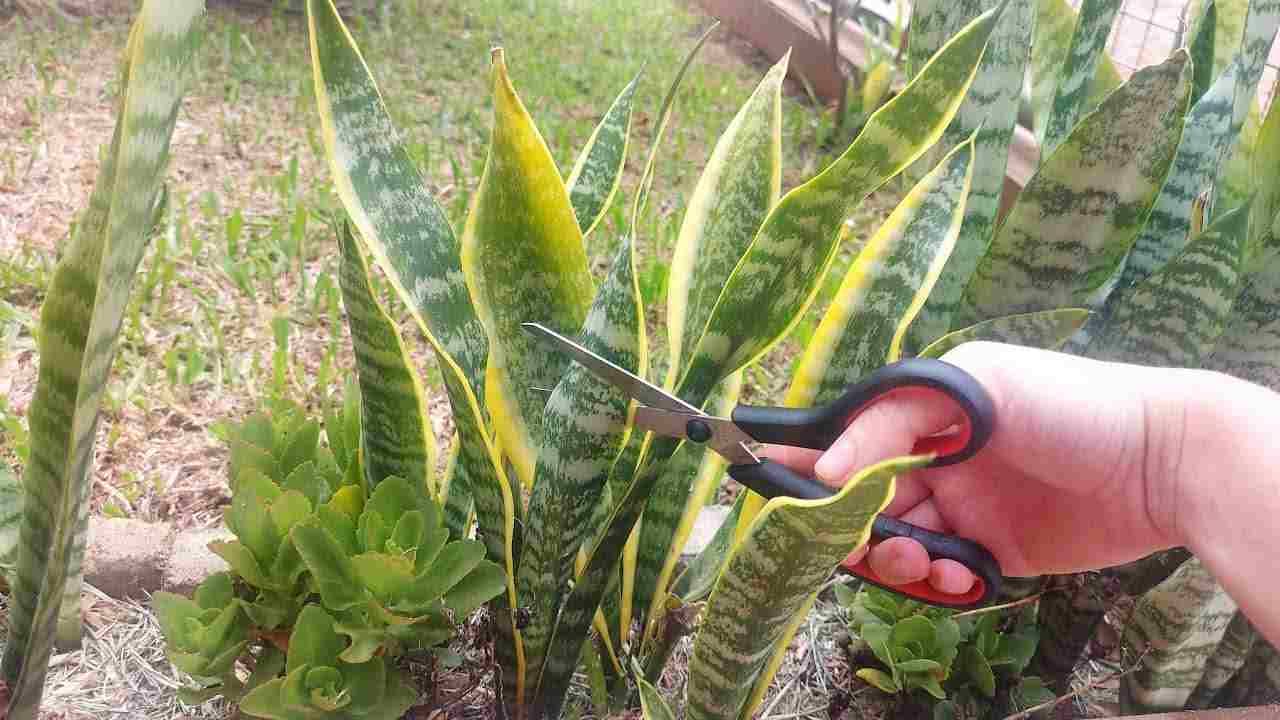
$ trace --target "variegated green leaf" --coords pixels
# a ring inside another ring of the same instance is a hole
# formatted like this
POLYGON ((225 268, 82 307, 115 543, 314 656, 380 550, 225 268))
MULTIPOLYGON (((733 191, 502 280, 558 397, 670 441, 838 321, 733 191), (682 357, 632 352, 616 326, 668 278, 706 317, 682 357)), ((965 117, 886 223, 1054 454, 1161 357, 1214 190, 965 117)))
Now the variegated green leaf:
POLYGON ((668 369, 666 387, 673 387, 705 326, 724 286, 770 209, 778 202, 781 180, 781 87, 787 71, 789 57, 785 57, 771 68, 720 136, 689 199, 672 258, 667 293, 668 369))
MULTIPOLYGON (((634 433, 625 445, 608 476, 606 490, 610 503, 598 505, 586 534, 573 589, 563 603, 548 645, 538 687, 533 695, 533 717, 554 717, 558 715, 580 656, 582 645, 591 625, 601 614, 601 601, 610 588, 616 598, 620 587, 629 585, 618 561, 647 493, 632 493, 640 483, 635 481, 638 464, 648 445, 648 434, 634 433), (626 523, 614 521, 620 509, 626 512, 626 523)), ((676 73, 660 107, 650 150, 632 205, 629 231, 632 242, 652 184, 657 157, 670 120, 677 92, 692 62, 717 25, 713 23, 698 39, 676 73)), ((622 633, 615 637, 606 636, 615 648, 621 647, 622 633)), ((620 597, 617 606, 619 616, 623 615, 620 597)), ((629 588, 622 592, 629 604, 629 588)))
POLYGON ((199 39, 205 4, 196 0, 172 1, 149 0, 143 4, 130 33, 121 79, 116 127, 84 215, 56 267, 40 315, 38 381, 29 413, 31 440, 29 460, 23 476, 25 496, 17 565, 9 601, 8 636, 1 670, 10 695, 7 718, 34 720, 38 711, 56 631, 62 643, 78 645, 80 629, 78 600, 79 564, 87 516, 88 484, 100 405, 135 272, 155 220, 175 120, 199 39))
POLYGON ((1019 314, 995 318, 949 333, 940 338, 919 352, 918 357, 939 358, 955 347, 971 341, 990 341, 1056 350, 1066 343, 1081 327, 1089 316, 1089 310, 1072 308, 1019 314))
MULTIPOLYGON (((327 158, 339 198, 370 251, 436 353, 440 363, 458 437, 458 470, 465 475, 489 559, 506 567, 509 579, 508 596, 504 612, 495 612, 496 652, 505 677, 523 681, 516 669, 519 639, 511 625, 510 608, 515 606, 514 553, 520 542, 515 532, 518 509, 497 450, 485 424, 479 398, 484 396, 488 349, 486 336, 474 306, 462 271, 461 246, 438 203, 425 191, 425 183, 398 136, 364 60, 331 0, 308 0, 307 8, 314 86, 327 158)), ((502 689, 517 692, 520 684, 507 681, 502 689)))
POLYGON ((1233 63, 1227 70, 1187 113, 1186 120, 1173 162, 1153 208, 1125 263, 1118 287, 1122 292, 1159 268, 1185 246, 1188 240, 1192 203, 1199 194, 1208 189, 1229 143, 1228 134, 1239 68, 1239 63, 1233 63))
POLYGON ((1242 205, 1257 189, 1253 171, 1256 148, 1263 120, 1261 107, 1255 98, 1233 146, 1218 168, 1217 179, 1213 186, 1213 196, 1211 207, 1214 214, 1242 205))
MULTIPOLYGON (((746 252, 756 231, 779 198, 781 177, 781 89, 790 57, 784 57, 771 68, 721 135, 692 194, 681 227, 672 262, 667 296, 668 356, 667 386, 672 388, 703 330, 726 282, 746 252)), ((682 515, 692 506, 691 489, 701 466, 711 473, 717 457, 700 446, 685 446, 673 457, 648 500, 640 526, 632 598, 633 607, 652 619, 661 607, 662 591, 685 540, 676 531, 682 515)), ((715 403, 731 410, 740 389, 740 377, 736 383, 727 379, 717 386, 715 403)))
POLYGON ((1089 355, 1105 359, 1168 367, 1198 367, 1214 348, 1238 292, 1248 232, 1249 209, 1247 205, 1224 214, 1163 267, 1145 280, 1118 302, 1089 347, 1089 355))
POLYGON ((1252 176, 1256 193, 1251 228, 1250 248, 1251 255, 1262 251, 1273 243, 1280 242, 1280 226, 1276 221, 1280 216, 1280 173, 1274 169, 1280 167, 1280 103, 1273 101, 1260 129, 1253 157, 1252 176))
POLYGON ((620 183, 629 144, 632 116, 632 102, 640 79, 638 75, 622 90, 595 129, 579 156, 565 183, 576 218, 583 235, 589 234, 597 225, 615 196, 620 183))
POLYGON ((473 503, 467 481, 457 461, 459 440, 455 434, 452 440, 440 491, 443 501, 444 522, 449 531, 450 538, 454 540, 466 538, 469 534, 473 503))
POLYGON ((972 135, 968 142, 958 146, 910 191, 858 254, 796 367, 784 404, 793 407, 804 407, 829 402, 870 372, 898 358, 905 332, 931 290, 955 243, 964 214, 965 203, 972 176, 974 148, 972 135))
POLYGON ((1041 142, 1041 154, 1047 158, 1068 137, 1085 107, 1091 81, 1095 74, 1099 59, 1103 55, 1112 24, 1120 5, 1120 0, 1083 0, 1076 21, 1070 44, 1059 72, 1054 96, 1041 142))
POLYGON ((1251 106, 1255 102, 1257 89, 1271 48, 1280 27, 1280 0, 1250 0, 1243 33, 1237 56, 1240 66, 1231 124, 1228 133, 1231 143, 1238 136, 1251 106))
POLYGON ((750 701, 760 683, 769 683, 767 671, 779 649, 778 644, 792 629, 796 615, 808 607, 823 581, 848 554, 868 540, 873 519, 892 499, 895 476, 923 465, 927 458, 909 457, 886 461, 857 472, 834 497, 810 502, 781 497, 771 500, 755 519, 743 540, 736 546, 704 610, 689 666, 688 717, 694 720, 751 717, 750 701))
MULTIPOLYGON (((1244 279, 1225 328, 1214 349, 1211 366, 1216 369, 1280 391, 1280 312, 1276 312, 1280 305, 1280 243, 1273 242, 1263 253, 1250 272, 1244 279)), ((1273 218, 1272 227, 1280 226, 1280 213, 1273 218)))
POLYGON ((439 493, 434 481, 435 453, 434 436, 425 409, 423 389, 398 329, 378 299, 372 286, 367 258, 345 221, 339 233, 341 259, 340 280, 360 384, 362 448, 366 484, 370 489, 387 477, 397 476, 435 496, 439 493))
POLYGON ((1213 58, 1215 50, 1217 9, 1218 5, 1216 0, 1207 0, 1197 15, 1188 47, 1193 65, 1194 76, 1191 102, 1193 106, 1211 86, 1214 76, 1213 58))
POLYGON ((1021 193, 968 284, 961 310, 953 320, 953 328, 1005 315, 1074 306, 1093 307, 1102 297, 1144 222, 1167 171, 1181 133, 1190 84, 1186 52, 1179 50, 1162 64, 1141 69, 1076 126, 1067 140, 1044 162, 1021 193))
MULTIPOLYGON (((1220 641, 1204 663, 1204 671, 1197 686, 1184 705, 1190 709, 1206 709, 1215 705, 1220 691, 1241 672, 1258 640, 1258 634, 1241 611, 1237 610, 1233 615, 1220 641)), ((1239 705, 1227 700, 1223 705, 1239 705)))
POLYGON ((22 512, 24 501, 24 493, 21 481, 5 464, 0 463, 0 569, 5 575, 13 569, 19 542, 19 532, 22 519, 22 512))
POLYGON ((501 48, 493 51, 493 84, 494 110, 488 160, 463 234, 462 257, 464 272, 491 343, 485 400, 503 453, 526 486, 532 485, 545 395, 540 389, 556 384, 566 368, 568 360, 560 353, 550 353, 519 326, 524 322, 539 322, 570 335, 581 327, 594 290, 582 237, 569 198, 551 155, 510 82, 501 48))
POLYGON ((813 299, 820 282, 835 255, 844 219, 866 196, 919 158, 939 137, 952 120, 980 62, 986 42, 1000 16, 997 7, 981 15, 946 43, 904 90, 874 113, 850 147, 823 172, 786 194, 765 219, 746 254, 725 285, 679 384, 681 391, 702 399, 716 381, 761 356, 795 324, 813 299))
MULTIPOLYGON (((1059 83, 1060 71, 1066 61, 1077 22, 1077 11, 1067 0, 1038 0, 1031 51, 1031 101, 1036 139, 1042 144, 1059 83)), ((1083 106, 1079 109, 1078 118, 1097 108, 1103 97, 1122 83, 1122 79, 1110 58, 1104 52, 1100 57, 1083 106)), ((1041 152, 1042 161, 1048 156, 1041 152)))
POLYGON ((942 140, 928 156, 937 159, 976 132, 972 179, 965 207, 965 214, 955 245, 935 285, 908 331, 903 347, 908 352, 915 351, 942 335, 950 328, 950 320, 959 305, 965 285, 991 241, 1004 188, 1009 150, 1023 88, 1034 18, 1033 0, 1015 0, 1005 9, 990 39, 969 92, 942 140))
MULTIPOLYGON (((562 598, 567 591, 580 546, 611 469, 627 439, 629 398, 622 391, 575 362, 555 387, 546 405, 536 479, 531 496, 518 577, 518 595, 533 613, 523 632, 526 666, 526 685, 534 688, 541 672, 543 656, 562 598)), ((612 270, 600 288, 578 339, 585 348, 643 377, 647 368, 640 298, 634 268, 634 247, 625 238, 613 260, 612 270)))
MULTIPOLYGON (((1251 0, 1215 0, 1214 16, 1215 22, 1212 61, 1210 73, 1215 78, 1221 75, 1235 60, 1236 55, 1239 51, 1251 0)), ((1192 0, 1187 5, 1186 18, 1200 18, 1204 12, 1205 0, 1192 0)))
MULTIPOLYGON (((692 530, 698 514, 719 487, 726 467, 723 457, 700 444, 686 443, 680 446, 667 463, 664 475, 653 489, 639 525, 640 532, 632 599, 633 607, 644 613, 641 633, 650 633, 655 630, 663 612, 673 574, 692 530)), ((736 406, 742 390, 743 370, 731 375, 716 387, 706 405, 708 413, 723 417, 730 415, 736 406)))
POLYGON ((983 0, 923 0, 911 3, 910 38, 906 52, 908 77, 913 78, 945 43, 992 4, 983 0))
POLYGON ((1143 662, 1139 668, 1122 680, 1121 705, 1124 712, 1135 713, 1182 709, 1203 678, 1207 661, 1213 654, 1236 613, 1236 605, 1195 557, 1182 565, 1160 585, 1140 598, 1124 628, 1124 644, 1142 654, 1143 662))
POLYGON ((738 536, 739 518, 747 497, 747 493, 740 493, 730 511, 707 546, 689 564, 676 580, 670 592, 686 603, 700 602, 709 595, 721 571, 738 536))

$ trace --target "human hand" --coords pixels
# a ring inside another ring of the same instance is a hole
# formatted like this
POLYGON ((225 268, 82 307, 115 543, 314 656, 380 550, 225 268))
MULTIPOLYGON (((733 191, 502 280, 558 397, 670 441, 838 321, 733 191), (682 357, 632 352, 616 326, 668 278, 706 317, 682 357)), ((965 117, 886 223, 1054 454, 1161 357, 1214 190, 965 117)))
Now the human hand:
MULTIPOLYGON (((990 392, 996 409, 996 426, 987 447, 972 459, 959 465, 917 471, 898 479, 894 498, 885 513, 929 529, 956 534, 984 545, 995 555, 1005 575, 1020 576, 1079 571, 1123 563, 1183 542, 1178 523, 1178 486, 1187 419, 1188 389, 1219 375, 1198 371, 1157 369, 1103 362, 1036 349, 982 342, 962 345, 941 358, 971 373, 990 392)), ((771 446, 763 454, 836 488, 858 469, 888 458, 907 454, 916 440, 942 431, 957 422, 959 409, 945 397, 931 392, 888 395, 863 411, 827 452, 771 446)), ((930 560, 922 544, 906 538, 891 538, 871 547, 868 560, 873 570, 888 583, 898 585, 926 579, 941 593, 965 593, 975 581, 967 569, 952 560, 930 560)))

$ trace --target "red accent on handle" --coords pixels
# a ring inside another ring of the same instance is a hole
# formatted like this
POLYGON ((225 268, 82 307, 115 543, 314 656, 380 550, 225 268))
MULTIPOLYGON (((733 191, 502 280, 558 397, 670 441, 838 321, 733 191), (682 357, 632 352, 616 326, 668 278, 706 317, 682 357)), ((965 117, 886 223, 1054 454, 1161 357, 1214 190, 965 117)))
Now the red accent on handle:
POLYGON ((892 585, 881 579, 870 566, 866 555, 856 563, 850 563, 847 559, 841 564, 842 568, 872 583, 906 596, 931 604, 954 607, 959 606, 974 606, 983 598, 986 589, 984 580, 979 575, 974 574, 974 583, 968 592, 961 594, 950 594, 937 591, 926 579, 902 585, 892 585))
MULTIPOLYGON (((912 448, 911 455, 935 454, 938 459, 959 453, 967 447, 972 437, 972 420, 966 412, 957 412, 957 423, 943 433, 918 439, 912 448)), ((890 396, 905 394, 938 394, 954 405, 953 401, 942 391, 920 386, 908 386, 894 389, 884 393, 858 409, 845 420, 844 428, 852 424, 860 414, 873 405, 890 396)))

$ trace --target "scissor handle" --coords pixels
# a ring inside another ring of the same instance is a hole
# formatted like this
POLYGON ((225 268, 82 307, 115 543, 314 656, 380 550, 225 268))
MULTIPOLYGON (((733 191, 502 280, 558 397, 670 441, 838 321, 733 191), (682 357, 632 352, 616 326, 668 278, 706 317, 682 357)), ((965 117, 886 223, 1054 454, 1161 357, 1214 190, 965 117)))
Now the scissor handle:
MULTIPOLYGON (((961 407, 962 416, 958 433, 921 439, 913 448, 913 454, 938 453, 931 466, 951 465, 968 459, 984 447, 994 427, 994 410, 992 400, 978 381, 960 368, 938 360, 914 358, 887 365, 851 387, 842 397, 824 407, 803 409, 739 406, 732 415, 733 423, 760 442, 824 450, 830 446, 867 405, 893 391, 913 387, 942 391, 961 407)), ((962 609, 979 607, 997 596, 1002 572, 993 555, 980 544, 958 537, 930 531, 881 514, 874 520, 871 535, 877 541, 893 537, 909 537, 923 544, 931 559, 950 559, 961 563, 976 576, 970 592, 957 595, 937 592, 926 580, 904 585, 892 585, 879 578, 865 558, 856 563, 842 563, 842 568, 877 586, 932 605, 962 609)), ((736 481, 766 497, 788 496, 803 499, 822 499, 835 492, 817 480, 799 474, 784 465, 764 459, 761 463, 729 466, 728 472, 736 481)))
POLYGON ((959 463, 971 457, 984 447, 994 427, 994 408, 990 396, 974 377, 955 365, 929 358, 910 358, 884 366, 853 385, 840 397, 825 406, 809 408, 788 408, 739 405, 732 414, 732 422, 758 442, 822 450, 828 449, 860 413, 875 401, 893 392, 908 389, 923 389, 941 392, 958 405, 961 411, 959 432, 924 438, 913 447, 913 454, 937 453, 930 466, 937 467, 959 463))

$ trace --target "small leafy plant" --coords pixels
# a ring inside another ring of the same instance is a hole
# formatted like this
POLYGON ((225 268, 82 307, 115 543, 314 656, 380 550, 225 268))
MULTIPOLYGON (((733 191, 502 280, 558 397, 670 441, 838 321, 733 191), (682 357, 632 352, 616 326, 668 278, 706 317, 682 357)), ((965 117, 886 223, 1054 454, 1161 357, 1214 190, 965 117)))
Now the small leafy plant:
POLYGON ((1022 676, 1035 652, 1038 640, 1034 607, 1006 617, 998 611, 964 613, 933 607, 867 585, 855 592, 839 584, 836 597, 848 609, 850 630, 881 665, 858 668, 857 676, 883 692, 898 695, 920 690, 934 699, 934 716, 940 718, 977 716, 992 707, 1027 706, 1053 698, 1039 678, 1022 676))

